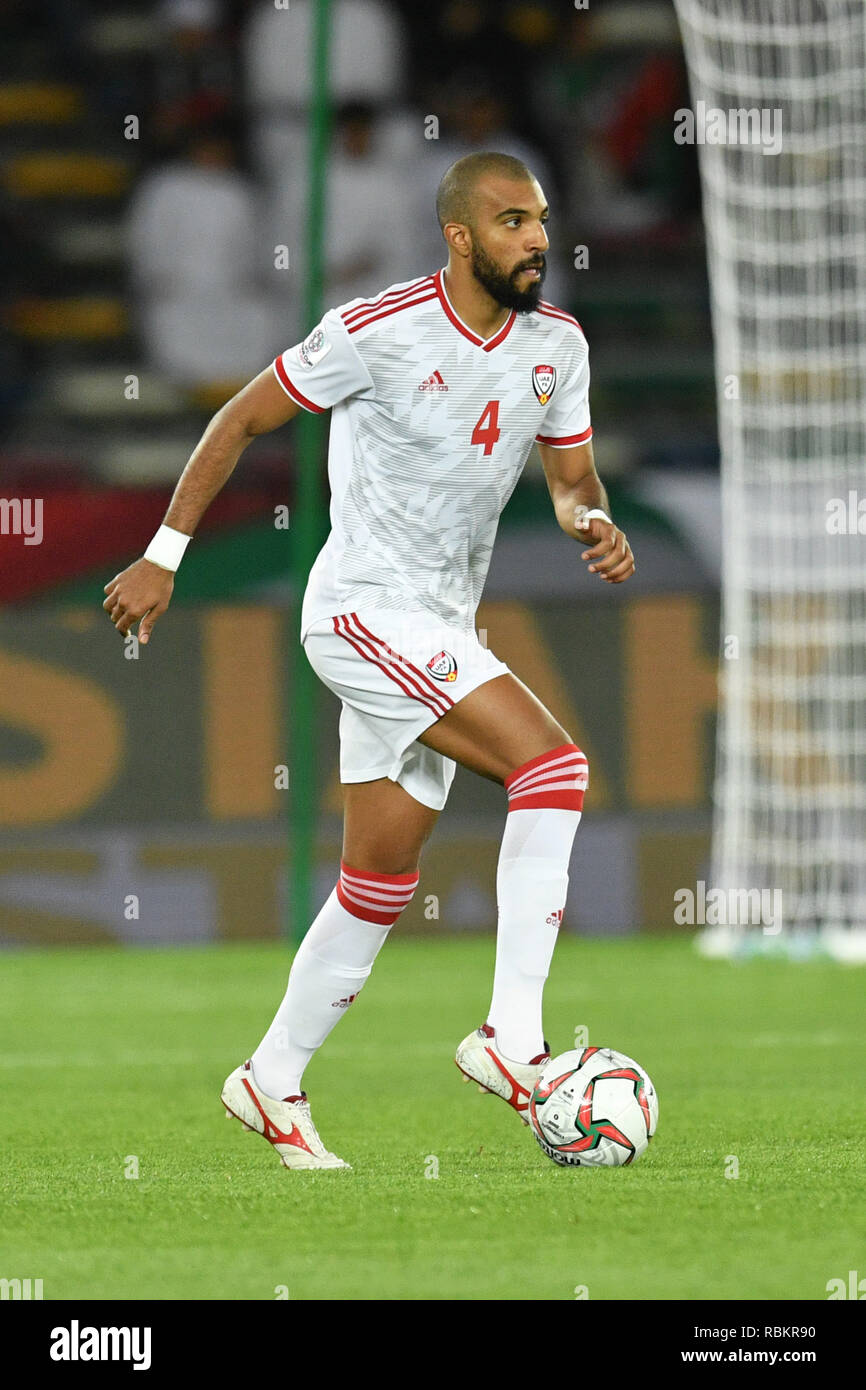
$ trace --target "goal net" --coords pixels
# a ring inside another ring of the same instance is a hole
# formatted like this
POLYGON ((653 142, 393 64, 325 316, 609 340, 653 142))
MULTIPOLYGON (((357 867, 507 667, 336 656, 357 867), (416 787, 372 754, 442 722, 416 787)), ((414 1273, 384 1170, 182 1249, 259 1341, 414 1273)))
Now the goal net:
POLYGON ((823 952, 848 960, 866 960, 866 195, 866 5, 863 0, 675 0, 690 74, 691 121, 678 112, 677 139, 694 138, 699 150, 712 298, 722 470, 723 548, 721 681, 711 875, 719 900, 773 907, 732 923, 722 905, 698 938, 708 955, 781 949, 793 955, 823 952))

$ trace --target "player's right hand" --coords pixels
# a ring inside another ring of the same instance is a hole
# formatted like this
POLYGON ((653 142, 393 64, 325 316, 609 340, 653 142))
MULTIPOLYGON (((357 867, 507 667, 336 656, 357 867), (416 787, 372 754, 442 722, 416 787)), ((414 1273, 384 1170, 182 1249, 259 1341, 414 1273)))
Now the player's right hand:
POLYGON ((175 574, 141 557, 104 586, 106 596, 103 607, 122 636, 126 637, 136 621, 141 620, 138 635, 140 643, 147 644, 154 622, 167 610, 173 591, 175 574))

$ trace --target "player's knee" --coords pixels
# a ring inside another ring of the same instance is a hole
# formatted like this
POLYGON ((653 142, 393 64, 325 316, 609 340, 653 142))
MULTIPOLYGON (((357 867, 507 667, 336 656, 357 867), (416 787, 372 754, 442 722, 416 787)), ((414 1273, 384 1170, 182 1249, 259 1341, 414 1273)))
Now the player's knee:
POLYGON ((530 758, 509 772, 504 779, 509 809, 563 809, 582 810, 584 793, 588 784, 588 760, 580 747, 566 736, 565 740, 530 758))
POLYGON ((385 866, 378 871, 389 876, 404 876, 419 873, 420 865, 419 856, 411 858, 392 858, 382 861, 385 866))
POLYGON ((344 858, 357 869, 366 873, 387 876, 402 876, 419 873, 421 849, 402 850, 391 845, 384 844, 380 846, 366 846, 363 851, 356 850, 354 854, 344 851, 344 858))

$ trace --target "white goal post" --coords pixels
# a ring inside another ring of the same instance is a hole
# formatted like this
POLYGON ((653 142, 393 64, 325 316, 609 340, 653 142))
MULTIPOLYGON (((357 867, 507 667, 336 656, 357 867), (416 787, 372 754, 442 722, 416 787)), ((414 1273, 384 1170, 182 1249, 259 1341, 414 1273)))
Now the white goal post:
POLYGON ((698 144, 711 286, 722 473, 723 541, 721 692, 714 806, 712 882, 725 892, 770 891, 781 894, 782 924, 719 924, 705 928, 698 941, 708 955, 782 949, 792 955, 822 952, 847 960, 866 960, 866 3, 862 0, 675 0, 689 69, 692 107, 673 137, 698 144))

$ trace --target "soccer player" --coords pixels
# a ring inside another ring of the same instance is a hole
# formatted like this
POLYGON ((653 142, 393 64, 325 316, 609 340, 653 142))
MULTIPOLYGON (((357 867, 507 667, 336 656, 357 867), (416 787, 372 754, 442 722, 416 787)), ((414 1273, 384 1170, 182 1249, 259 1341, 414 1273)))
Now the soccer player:
POLYGON ((436 206, 449 257, 445 269, 330 310, 304 341, 284 352, 215 415, 182 474, 162 526, 143 556, 107 584, 104 609, 124 637, 137 620, 142 644, 170 602, 177 565, 204 512, 252 439, 306 411, 332 410, 329 453, 331 531, 310 572, 302 606, 300 642, 316 673, 340 699, 340 770, 344 793, 344 831, 339 879, 294 956, 284 998, 259 1047, 227 1079, 220 1096, 228 1112, 269 1140, 289 1168, 343 1168, 349 1165, 327 1150, 314 1127, 302 1079, 307 1063, 361 991, 381 947, 418 885, 420 854, 448 797, 456 762, 504 786, 509 807, 497 870, 498 925, 492 998, 485 1022, 458 1045, 455 1061, 465 1077, 504 1099, 525 1123, 529 1094, 549 1051, 542 1027, 542 995, 565 906, 570 856, 587 783, 587 758, 534 694, 477 639, 474 622, 501 513, 537 440, 558 525, 580 543, 590 571, 608 583, 624 582, 636 568, 626 536, 610 519, 607 498, 594 466, 589 415, 587 344, 577 320, 539 297, 545 272, 548 209, 539 183, 519 160, 499 153, 476 153, 460 160, 443 175, 436 206))

